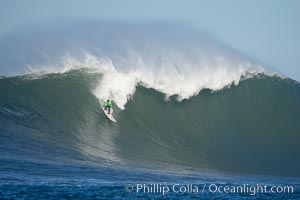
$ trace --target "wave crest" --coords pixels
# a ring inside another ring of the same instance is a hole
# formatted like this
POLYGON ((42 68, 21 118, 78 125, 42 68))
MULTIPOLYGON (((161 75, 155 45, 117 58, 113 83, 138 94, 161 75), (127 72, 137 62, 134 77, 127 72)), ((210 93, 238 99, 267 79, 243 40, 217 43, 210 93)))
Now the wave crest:
POLYGON ((93 92, 100 100, 111 99, 122 109, 135 92, 137 84, 145 87, 154 89, 165 94, 167 100, 171 96, 176 95, 178 101, 191 98, 199 93, 203 89, 210 89, 214 91, 221 89, 232 84, 237 85, 241 79, 250 77, 254 74, 261 73, 268 73, 260 66, 251 65, 248 61, 234 60, 222 57, 213 57, 205 59, 207 61, 200 60, 193 62, 186 60, 181 55, 165 57, 158 57, 157 60, 147 60, 141 55, 135 52, 134 56, 126 58, 126 63, 115 62, 111 59, 99 60, 94 56, 90 54, 86 55, 86 62, 80 63, 81 66, 88 66, 90 62, 104 75, 93 92), (128 63, 132 63, 130 67, 123 68, 119 66, 129 65, 128 63))
MULTIPOLYGON (((267 72, 261 66, 253 63, 210 35, 193 30, 187 27, 182 27, 172 24, 133 24, 106 22, 83 22, 73 24, 66 23, 51 25, 39 29, 46 30, 39 35, 44 35, 35 44, 44 44, 40 49, 33 44, 28 44, 26 50, 20 51, 25 55, 29 54, 36 67, 31 63, 29 69, 31 73, 43 70, 47 72, 63 72, 79 68, 94 68, 104 76, 94 90, 95 95, 100 99, 111 99, 122 109, 135 92, 135 88, 139 84, 145 87, 154 89, 165 94, 167 98, 173 95, 178 95, 178 100, 187 99, 199 93, 202 89, 207 88, 214 90, 218 90, 231 84, 238 84, 241 78, 254 73, 267 72), (41 63, 48 63, 42 67, 41 63), (38 49, 38 53, 33 53, 38 49), (59 39, 59 43, 55 42, 59 39)), ((29 43, 32 34, 27 34, 28 36, 21 39, 29 43)), ((19 43, 12 43, 11 44, 15 49, 20 49, 19 43)), ((22 59, 22 63, 28 62, 22 59)), ((35 29, 34 33, 39 31, 35 29)))

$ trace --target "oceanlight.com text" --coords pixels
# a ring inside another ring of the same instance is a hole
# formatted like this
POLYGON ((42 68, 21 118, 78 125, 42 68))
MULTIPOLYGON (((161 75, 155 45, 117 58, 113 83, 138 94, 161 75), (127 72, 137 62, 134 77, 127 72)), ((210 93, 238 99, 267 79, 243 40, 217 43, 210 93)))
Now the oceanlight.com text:
POLYGON ((165 195, 169 193, 176 193, 180 194, 187 193, 195 194, 200 193, 209 193, 213 194, 217 193, 222 194, 247 194, 252 196, 258 194, 268 194, 285 193, 289 194, 294 192, 293 186, 289 185, 265 185, 257 184, 253 185, 249 184, 236 185, 232 185, 216 184, 212 183, 208 184, 181 184, 177 183, 173 184, 163 183, 153 183, 149 184, 140 183, 128 184, 124 187, 127 192, 131 192, 147 194, 160 194, 165 195))

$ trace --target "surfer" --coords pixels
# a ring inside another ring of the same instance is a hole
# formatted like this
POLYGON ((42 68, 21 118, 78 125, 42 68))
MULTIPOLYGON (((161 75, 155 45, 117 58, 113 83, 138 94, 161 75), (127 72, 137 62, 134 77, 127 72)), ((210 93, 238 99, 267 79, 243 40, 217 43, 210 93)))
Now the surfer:
POLYGON ((112 109, 112 104, 110 100, 108 99, 105 103, 104 101, 103 108, 104 106, 104 110, 108 110, 108 114, 110 114, 110 110, 112 109))

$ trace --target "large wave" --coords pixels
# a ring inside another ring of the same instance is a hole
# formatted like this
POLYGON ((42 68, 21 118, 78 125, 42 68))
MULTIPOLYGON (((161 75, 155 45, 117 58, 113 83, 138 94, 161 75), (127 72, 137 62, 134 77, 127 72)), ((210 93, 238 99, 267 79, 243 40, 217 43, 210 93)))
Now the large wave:
POLYGON ((102 166, 112 165, 113 167, 131 165, 161 169, 165 166, 169 168, 202 171, 213 170, 239 173, 264 174, 292 176, 299 176, 299 135, 300 129, 298 121, 300 113, 300 84, 291 80, 268 76, 260 74, 248 79, 241 81, 239 85, 213 92, 207 88, 190 99, 178 103, 176 96, 172 96, 166 101, 163 93, 142 86, 138 86, 132 98, 127 102, 125 111, 114 107, 114 114, 118 124, 110 123, 100 109, 98 101, 93 92, 103 78, 103 74, 88 70, 73 70, 68 73, 43 75, 39 77, 23 76, 0 79, 0 108, 1 158, 8 158, 12 160, 23 160, 41 163, 80 163, 85 165, 102 166))
POLYGON ((96 166, 123 164, 155 167, 171 166, 187 169, 228 171, 233 172, 299 176, 299 146, 300 91, 298 82, 276 76, 258 64, 234 51, 211 36, 187 28, 178 27, 173 24, 154 24, 146 25, 115 23, 91 23, 83 21, 76 23, 64 23, 50 24, 37 30, 33 27, 26 27, 2 38, 1 61, 3 75, 11 75, 16 71, 20 76, 1 77, 0 82, 0 114, 1 158, 39 162, 79 163, 96 166), (114 115, 119 123, 113 125, 106 119, 99 107, 98 99, 112 99, 114 104, 114 115))

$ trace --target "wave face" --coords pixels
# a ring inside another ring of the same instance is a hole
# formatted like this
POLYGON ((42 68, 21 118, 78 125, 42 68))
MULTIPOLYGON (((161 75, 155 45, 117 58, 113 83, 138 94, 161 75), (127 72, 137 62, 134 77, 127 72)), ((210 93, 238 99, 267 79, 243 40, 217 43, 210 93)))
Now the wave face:
POLYGON ((217 91, 205 89, 200 92, 193 92, 185 98, 180 97, 180 92, 174 93, 163 93, 165 89, 149 87, 143 83, 137 82, 132 89, 131 98, 119 102, 120 108, 114 105, 114 115, 118 123, 114 124, 110 123, 100 109, 97 97, 101 96, 101 88, 105 88, 106 74, 92 70, 80 69, 62 73, 57 73, 34 76, 29 75, 12 77, 4 77, 0 79, 0 116, 1 158, 7 158, 17 160, 30 160, 41 163, 57 162, 70 163, 78 163, 96 166, 105 166, 118 163, 122 165, 132 164, 136 166, 159 167, 170 166, 203 171, 212 170, 224 172, 228 172, 290 176, 300 176, 298 168, 300 164, 300 150, 299 146, 300 138, 300 84, 292 80, 260 74, 241 81, 238 85, 231 81, 231 86, 217 91))

